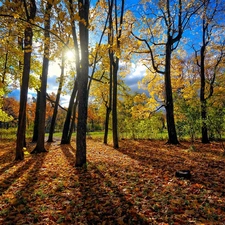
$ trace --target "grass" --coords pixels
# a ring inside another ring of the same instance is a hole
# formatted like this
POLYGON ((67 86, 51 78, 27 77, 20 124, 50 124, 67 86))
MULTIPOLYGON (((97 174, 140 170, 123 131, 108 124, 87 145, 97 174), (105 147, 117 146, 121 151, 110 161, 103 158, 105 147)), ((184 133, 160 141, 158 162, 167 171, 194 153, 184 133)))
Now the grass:
MULTIPOLYGON (((146 139, 153 140, 167 140, 168 136, 166 129, 162 132, 153 132, 149 133, 143 132, 135 133, 129 132, 119 133, 119 139, 139 139, 148 140, 146 139)), ((16 139, 17 128, 12 128, 6 129, 0 128, 0 140, 6 140, 15 141, 16 139)), ((94 131, 92 132, 87 132, 87 138, 89 138, 103 142, 104 136, 104 131, 94 131)), ((28 139, 32 139, 33 134, 33 130, 32 129, 28 129, 26 134, 26 138, 28 139)), ((62 137, 62 132, 56 132, 54 133, 53 138, 57 138, 58 139, 62 137)), ((186 135, 187 136, 178 137, 179 140, 182 141, 190 140, 190 137, 186 135)), ((111 143, 112 141, 112 132, 110 131, 108 135, 108 142, 111 143)), ((74 133, 72 137, 73 140, 76 136, 76 134, 74 133)), ((45 136, 48 137, 49 133, 46 133, 45 136)), ((195 139, 200 139, 201 137, 199 136, 195 139)), ((223 136, 223 140, 225 138, 224 134, 223 136)))
MULTIPOLYGON (((0 140, 12 141, 16 141, 16 138, 17 128, 12 128, 6 129, 0 128, 0 140)), ((104 132, 102 131, 97 131, 95 132, 87 132, 87 138, 96 140, 101 141, 103 142, 104 134, 104 132)), ((26 138, 28 139, 32 139, 33 134, 33 130, 27 130, 26 134, 26 138)), ((61 138, 62 136, 62 132, 55 132, 53 136, 53 140, 55 137, 57 140, 61 138)), ((108 137, 108 142, 111 143, 112 141, 112 134, 113 133, 109 132, 108 137)), ((72 139, 73 141, 76 136, 75 132, 72 136, 72 139)), ((45 136, 47 139, 49 135, 49 133, 46 133, 45 136)))

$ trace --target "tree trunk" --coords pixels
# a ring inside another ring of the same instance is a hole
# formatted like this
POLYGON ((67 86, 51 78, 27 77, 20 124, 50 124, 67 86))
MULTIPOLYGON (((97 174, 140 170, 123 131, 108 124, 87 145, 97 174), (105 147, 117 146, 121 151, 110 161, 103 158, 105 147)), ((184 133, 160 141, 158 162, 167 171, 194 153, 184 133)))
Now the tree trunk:
POLYGON ((30 153, 37 153, 46 152, 46 150, 44 146, 45 138, 45 127, 46 107, 46 95, 47 79, 49 63, 50 47, 50 31, 49 33, 50 27, 50 16, 52 5, 49 3, 47 3, 45 14, 45 33, 44 31, 45 38, 44 51, 43 64, 41 81, 40 100, 40 106, 38 130, 38 137, 37 144, 33 151, 30 153))
POLYGON ((77 93, 78 85, 77 86, 77 82, 76 80, 74 86, 70 99, 69 106, 67 112, 66 119, 64 124, 62 136, 61 140, 61 144, 69 144, 70 142, 69 134, 69 130, 71 125, 71 118, 74 106, 74 100, 77 93))
MULTIPOLYGON (((113 146, 115 149, 119 148, 118 133, 118 129, 117 108, 117 79, 119 64, 119 58, 115 53, 115 52, 111 47, 109 50, 110 66, 112 66, 112 70, 110 67, 110 74, 112 74, 112 118, 113 146)), ((115 2, 112 0, 108 2, 109 12, 109 26, 110 34, 109 32, 108 42, 110 46, 113 46, 114 42, 116 42, 117 49, 120 50, 120 40, 122 33, 123 16, 124 10, 124 0, 122 0, 119 21, 118 20, 118 13, 117 9, 118 9, 117 1, 115 1, 115 2), (113 19, 112 10, 114 6, 115 22, 114 24, 113 19)))
MULTIPOLYGON (((110 68, 109 77, 110 75, 109 82, 109 101, 107 102, 105 102, 106 109, 105 126, 104 140, 104 144, 107 144, 108 142, 108 135, 109 123, 110 115, 112 108, 112 85, 113 69, 112 62, 113 64, 113 52, 112 54, 111 49, 109 49, 110 68), (107 104, 108 102, 108 106, 107 104)), ((108 40, 109 45, 110 43, 111 35, 109 33, 108 40)), ((109 22, 112 23, 112 19, 110 15, 110 17, 109 22)), ((112 25, 112 24, 108 26, 110 27, 110 30, 112 25)))
POLYGON ((114 63, 113 64, 113 90, 112 113, 112 121, 113 139, 113 146, 116 150, 117 149, 119 148, 118 135, 118 128, 117 111, 117 77, 119 62, 118 58, 116 58, 116 62, 114 63))
POLYGON ((110 115, 111 111, 111 107, 107 106, 106 105, 106 110, 105 125, 104 140, 104 144, 107 144, 108 142, 108 136, 109 122, 110 115))
POLYGON ((15 160, 23 160, 24 158, 24 154, 23 149, 25 142, 24 144, 26 129, 26 108, 27 102, 28 86, 29 82, 30 66, 31 61, 32 43, 33 32, 31 27, 29 26, 28 25, 25 29, 24 48, 24 66, 23 71, 21 88, 20 93, 20 101, 19 116, 17 133, 16 150, 16 155, 15 160))
POLYGON ((76 115, 78 102, 76 98, 73 109, 73 115, 70 127, 69 134, 68 138, 71 143, 71 138, 73 133, 75 129, 75 125, 76 115))
POLYGON ((35 113, 35 117, 34 124, 33 135, 32 142, 37 142, 38 138, 38 129, 39 119, 40 99, 40 92, 38 89, 37 94, 36 106, 35 113))
POLYGON ((75 165, 76 167, 80 167, 86 164, 86 132, 87 118, 88 96, 88 75, 89 63, 88 59, 89 55, 88 47, 89 43, 89 34, 88 27, 89 23, 88 19, 89 15, 89 0, 78 0, 80 6, 79 11, 80 20, 84 20, 79 22, 80 39, 81 57, 81 64, 80 68, 81 72, 80 76, 78 78, 78 120, 77 124, 76 153, 76 160, 75 165), (85 21, 85 25, 84 23, 83 21, 85 21))
POLYGON ((176 127, 175 129, 174 113, 174 109, 172 92, 171 77, 171 56, 172 52, 171 49, 172 45, 171 41, 171 37, 169 35, 168 41, 166 47, 166 53, 165 72, 165 77, 164 75, 165 81, 165 99, 167 124, 168 136, 168 143, 171 144, 178 144, 179 142, 177 138, 176 127))
POLYGON ((61 93, 62 89, 63 81, 64 77, 64 73, 65 61, 64 53, 63 51, 62 58, 61 73, 60 78, 59 85, 57 93, 56 98, 54 109, 53 115, 52 118, 49 132, 49 136, 47 142, 53 142, 53 136, 55 128, 56 120, 58 111, 58 107, 61 93))
MULTIPOLYGON (((26 28, 25 27, 24 48, 24 64, 22 77, 22 81, 20 93, 20 102, 19 117, 17 133, 16 150, 16 155, 15 160, 20 160, 24 159, 24 154, 23 149, 26 145, 25 141, 26 125, 26 111, 27 97, 29 81, 30 67, 31 60, 32 44, 33 33, 32 29, 29 24, 28 24, 26 28)), ((25 9, 27 13, 27 21, 33 20, 35 17, 36 11, 36 7, 35 0, 30 0, 30 6, 29 10, 30 14, 28 16, 28 9, 25 9)))
POLYGON ((205 19, 206 18, 203 18, 202 23, 203 30, 202 35, 202 45, 200 53, 200 78, 201 82, 200 95, 201 111, 202 127, 202 143, 209 143, 208 132, 206 121, 207 119, 207 110, 205 94, 205 53, 206 47, 208 42, 206 42, 206 33, 207 25, 205 19))
MULTIPOLYGON (((74 105, 75 96, 77 95, 78 89, 78 84, 77 86, 78 81, 77 81, 80 76, 80 59, 79 54, 76 54, 80 51, 79 48, 77 34, 76 30, 76 26, 74 17, 75 11, 74 13, 73 2, 72 0, 69 0, 69 4, 67 6, 69 7, 68 10, 70 13, 71 24, 73 40, 74 43, 75 57, 76 70, 77 76, 74 85, 72 93, 70 99, 69 106, 67 112, 66 119, 64 124, 62 136, 61 140, 61 144, 69 144, 70 142, 70 137, 69 130, 71 126, 71 116, 73 111, 74 105)), ((80 3, 82 9, 82 0, 80 3)))
POLYGON ((201 58, 200 71, 201 83, 200 94, 201 110, 202 128, 202 143, 209 143, 208 132, 206 121, 207 119, 207 109, 205 95, 205 44, 203 39, 203 46, 201 48, 201 58))
POLYGON ((201 111, 202 127, 202 143, 210 143, 208 136, 208 131, 206 121, 207 117, 206 102, 202 102, 201 105, 201 111))
POLYGON ((17 133, 16 148, 16 156, 15 160, 20 160, 24 159, 24 155, 23 150, 25 137, 26 129, 26 116, 27 98, 29 79, 30 71, 31 51, 33 33, 32 28, 28 26, 25 30, 25 34, 24 47, 25 51, 24 52, 24 64, 22 81, 20 93, 20 102, 19 117, 17 133))

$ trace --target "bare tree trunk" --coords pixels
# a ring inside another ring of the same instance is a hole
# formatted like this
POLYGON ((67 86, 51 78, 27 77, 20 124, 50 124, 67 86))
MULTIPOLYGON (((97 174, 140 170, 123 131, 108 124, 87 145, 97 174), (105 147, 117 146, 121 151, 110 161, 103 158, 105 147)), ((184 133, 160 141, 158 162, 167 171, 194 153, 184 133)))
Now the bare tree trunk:
MULTIPOLYGON (((78 82, 77 80, 80 75, 80 59, 79 54, 77 54, 79 51, 78 40, 76 30, 76 26, 74 17, 75 11, 74 13, 73 2, 72 0, 69 0, 69 5, 68 3, 69 8, 68 10, 70 13, 71 24, 73 40, 74 43, 75 57, 76 70, 77 76, 74 85, 72 93, 70 99, 69 106, 67 112, 66 119, 64 124, 62 136, 61 140, 61 144, 70 144, 69 131, 71 124, 71 118, 74 106, 74 104, 75 96, 77 95, 78 87, 78 82)), ((83 5, 82 3, 81 1, 81 5, 83 5)))
MULTIPOLYGON (((26 122, 26 113, 27 97, 29 80, 30 68, 31 59, 32 45, 33 32, 32 29, 29 24, 28 24, 26 28, 25 27, 24 48, 24 64, 22 77, 22 81, 20 93, 20 102, 19 117, 17 133, 16 149, 16 153, 15 160, 22 160, 24 159, 24 155, 23 148, 25 145, 26 122)), ((32 20, 35 18, 36 11, 36 7, 35 0, 31 0, 30 3, 30 15, 27 14, 27 21, 32 20)), ((26 9, 27 13, 28 13, 27 9, 26 9)))
POLYGON ((172 46, 170 36, 168 39, 168 42, 166 46, 166 54, 165 73, 164 77, 165 81, 165 103, 167 124, 168 136, 168 143, 171 144, 178 144, 177 134, 176 131, 174 117, 174 110, 172 90, 171 79, 171 53, 172 55, 171 48, 172 46))
MULTIPOLYGON (((112 120, 113 140, 113 146, 115 149, 119 148, 118 131, 117 107, 117 80, 119 64, 119 57, 115 55, 115 53, 113 49, 109 49, 110 66, 112 66, 112 68, 110 71, 110 73, 112 77, 112 120)), ((122 33, 123 16, 124 10, 124 0, 122 0, 120 14, 118 22, 118 14, 117 7, 118 9, 117 1, 112 0, 108 2, 109 12, 109 27, 110 33, 108 39, 110 46, 114 46, 113 45, 115 41, 118 50, 120 50, 120 40, 122 33), (113 21, 113 8, 114 6, 114 11, 115 23, 113 21), (114 29, 114 24, 115 24, 115 28, 114 29)))
POLYGON ((37 144, 33 151, 30 153, 37 153, 46 152, 46 150, 44 146, 45 140, 45 127, 46 107, 46 95, 47 79, 49 63, 50 45, 50 31, 49 33, 50 27, 50 16, 52 5, 53 4, 47 3, 46 9, 45 12, 45 33, 44 31, 45 38, 44 51, 43 64, 41 80, 40 100, 39 118, 38 129, 38 137, 37 144))
POLYGON ((41 91, 37 90, 37 97, 36 104, 35 115, 34 126, 33 133, 32 142, 37 142, 38 138, 38 129, 39 119, 40 103, 40 92, 41 91))
MULTIPOLYGON (((112 96, 113 78, 112 80, 113 74, 113 65, 112 67, 113 61, 113 51, 112 53, 110 48, 108 53, 109 55, 110 64, 109 75, 109 91, 108 98, 109 100, 105 102, 106 110, 105 125, 104 140, 104 144, 107 144, 108 142, 108 135, 109 123, 110 115, 112 108, 112 96)), ((113 6, 109 5, 109 30, 112 30, 112 7, 113 6)), ((111 42, 112 37, 110 32, 108 35, 108 44, 112 43, 111 42)))
POLYGON ((88 47, 89 43, 89 33, 88 29, 89 19, 88 21, 89 13, 89 0, 78 0, 80 6, 79 11, 80 20, 84 20, 79 22, 80 39, 81 57, 81 68, 80 66, 81 73, 79 77, 78 78, 78 116, 77 129, 76 148, 77 146, 76 153, 76 160, 75 165, 76 167, 80 167, 86 164, 86 142, 87 118, 88 96, 88 75, 89 63, 88 59, 89 55, 88 47), (84 23, 83 21, 85 21, 85 25, 84 23))
POLYGON ((24 49, 25 47, 24 58, 24 67, 23 72, 22 83, 20 93, 20 102, 19 117, 17 135, 16 155, 16 160, 21 160, 25 157, 24 156, 23 150, 25 137, 26 127, 26 109, 27 101, 28 85, 29 81, 30 65, 31 54, 32 38, 33 34, 32 29, 31 27, 26 27, 25 32, 24 49))
POLYGON ((202 46, 201 51, 201 66, 200 71, 201 83, 200 94, 201 110, 202 128, 202 143, 209 143, 208 132, 206 121, 207 119, 207 110, 205 94, 205 55, 205 46, 202 46))
POLYGON ((68 139, 69 139, 70 142, 71 140, 71 138, 73 133, 75 129, 75 125, 76 115, 78 102, 76 98, 73 109, 73 115, 70 127, 68 139))
POLYGON ((77 93, 78 85, 77 86, 77 82, 76 80, 74 86, 70 99, 69 106, 67 112, 66 119, 64 124, 62 136, 61 140, 61 144, 69 144, 70 142, 69 134, 69 130, 71 125, 71 118, 74 106, 74 103, 75 97, 77 93))
POLYGON ((108 142, 108 136, 109 122, 110 115, 111 111, 111 107, 110 106, 106 106, 106 110, 105 125, 104 140, 104 144, 107 144, 108 142))
POLYGON ((205 53, 206 47, 208 43, 205 39, 206 34, 207 24, 205 27, 205 18, 203 18, 203 25, 202 41, 202 45, 200 53, 200 79, 201 83, 200 94, 201 112, 202 126, 202 143, 209 143, 208 133, 207 122, 206 124, 207 116, 207 107, 206 103, 207 103, 205 96, 205 57, 205 53))
POLYGON ((119 62, 118 58, 116 58, 116 62, 113 65, 113 90, 112 111, 112 121, 113 139, 113 146, 115 149, 119 148, 118 133, 118 127, 117 110, 117 77, 119 62))
POLYGON ((61 69, 61 73, 60 77, 59 86, 57 92, 56 99, 55 103, 54 110, 52 118, 50 127, 48 141, 46 142, 53 142, 53 136, 55 128, 56 121, 58 110, 59 102, 62 89, 63 82, 64 76, 65 60, 64 53, 63 51, 62 58, 61 69))

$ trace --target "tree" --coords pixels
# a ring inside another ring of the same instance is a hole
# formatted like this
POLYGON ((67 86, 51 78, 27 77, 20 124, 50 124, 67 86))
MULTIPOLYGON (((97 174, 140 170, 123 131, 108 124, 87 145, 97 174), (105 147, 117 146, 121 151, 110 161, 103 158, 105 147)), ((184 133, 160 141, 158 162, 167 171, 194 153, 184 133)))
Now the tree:
POLYGON ((23 148, 25 144, 26 121, 26 111, 27 97, 29 80, 30 68, 32 45, 33 31, 31 25, 28 23, 33 20, 34 20, 36 12, 36 4, 35 0, 30 0, 28 4, 28 6, 26 1, 24 1, 24 6, 26 14, 27 22, 24 33, 24 55, 23 70, 21 87, 20 94, 20 102, 19 117, 17 134, 16 149, 16 155, 15 159, 18 160, 22 160, 24 157, 23 148))
POLYGON ((212 97, 214 90, 214 84, 216 80, 216 75, 218 72, 218 67, 222 60, 225 54, 224 51, 225 39, 221 40, 219 23, 218 19, 220 19, 219 15, 221 11, 222 2, 219 0, 212 2, 208 0, 203 0, 203 9, 201 13, 201 42, 200 51, 195 50, 196 60, 197 65, 200 71, 200 79, 201 83, 200 94, 201 109, 202 131, 202 143, 209 143, 208 131, 207 122, 207 103, 208 99, 212 97), (219 51, 214 49, 213 51, 213 45, 219 45, 217 40, 219 40, 222 44, 219 51), (208 59, 212 57, 213 52, 213 58, 210 68, 206 68, 209 63, 208 59), (210 86, 208 88, 207 82, 210 86), (211 70, 212 72, 208 71, 211 70), (209 89, 209 91, 206 90, 209 89))
POLYGON ((112 77, 112 119, 113 141, 113 146, 115 149, 119 148, 118 133, 118 128, 117 109, 117 88, 118 82, 117 77, 118 75, 119 65, 121 46, 121 37, 123 28, 122 27, 123 23, 124 9, 124 0, 121 1, 120 15, 119 16, 117 1, 111 0, 109 2, 108 0, 109 12, 109 28, 108 43, 110 47, 109 49, 110 71, 110 77, 112 77), (113 7, 114 9, 114 14, 115 20, 113 23, 113 7))
POLYGON ((33 133, 32 142, 37 142, 38 138, 38 131, 39 117, 40 101, 40 90, 37 90, 36 106, 35 111, 35 115, 34 124, 33 133))
POLYGON ((50 48, 50 31, 49 33, 50 27, 50 21, 52 5, 49 1, 46 4, 45 15, 44 13, 45 22, 44 29, 45 27, 44 36, 44 49, 43 64, 41 80, 40 99, 39 117, 38 130, 38 137, 37 144, 33 151, 30 153, 37 153, 46 152, 46 150, 44 146, 45 134, 45 126, 46 106, 46 93, 47 79, 49 62, 50 48))
POLYGON ((55 102, 53 115, 52 117, 49 133, 48 142, 53 142, 53 135, 56 123, 57 114, 58 110, 60 97, 62 89, 64 77, 65 60, 65 55, 64 50, 62 54, 61 69, 61 73, 59 83, 58 89, 55 102))
POLYGON ((70 18, 71 31, 73 39, 74 48, 75 60, 76 72, 76 76, 73 87, 72 92, 70 98, 69 105, 65 121, 63 128, 62 136, 61 140, 61 144, 69 144, 70 142, 70 136, 69 131, 71 130, 71 126, 73 126, 73 123, 71 123, 71 119, 73 112, 74 106, 74 102, 77 95, 78 88, 77 79, 80 75, 80 57, 78 53, 80 49, 79 49, 77 33, 76 22, 77 16, 79 17, 76 12, 74 8, 73 1, 71 0, 69 0, 69 2, 67 5, 70 18), (76 14, 76 19, 75 18, 74 14, 75 16, 76 14))
POLYGON ((16 119, 18 116, 18 112, 17 108, 18 102, 17 103, 14 99, 10 98, 7 99, 3 98, 4 94, 3 88, 1 86, 1 82, 0 85, 0 128, 2 127, 2 123, 9 122, 16 119), (16 104, 11 104, 12 102, 16 104))
POLYGON ((8 3, 1 7, 1 13, 6 12, 1 18, 0 22, 1 32, 1 41, 0 64, 0 81, 3 85, 3 88, 6 94, 9 90, 9 86, 14 88, 19 86, 19 78, 21 77, 22 71, 21 63, 22 57, 22 36, 23 36, 22 32, 23 28, 20 23, 15 22, 13 18, 9 17, 8 12, 10 11, 16 13, 20 12, 17 7, 20 3, 17 5, 12 3, 8 3))
POLYGON ((194 1, 181 1, 183 0, 173 1, 168 0, 164 1, 156 1, 158 2, 151 1, 145 4, 148 11, 143 16, 143 21, 146 26, 141 29, 142 37, 136 35, 132 32, 135 37, 147 47, 147 50, 140 51, 139 53, 150 54, 150 57, 152 68, 146 65, 149 69, 155 72, 164 76, 164 89, 165 91, 164 104, 166 111, 166 115, 168 135, 168 143, 173 144, 178 144, 177 134, 175 125, 174 116, 174 108, 172 87, 171 80, 171 67, 172 53, 178 46, 184 32, 189 22, 191 17, 198 11, 201 6, 194 1), (151 15, 148 18, 147 15, 151 15))
POLYGON ((88 96, 88 80, 89 58, 89 52, 88 48, 89 42, 88 43, 89 37, 89 32, 88 28, 89 24, 89 0, 78 0, 79 6, 79 15, 80 19, 79 24, 80 46, 81 52, 80 73, 78 76, 78 119, 77 123, 76 150, 76 159, 75 166, 80 167, 86 164, 86 132, 87 118, 88 96))
POLYGON ((2 109, 6 112, 7 112, 8 115, 13 117, 14 120, 17 120, 18 119, 19 109, 19 103, 15 98, 9 97, 3 97, 3 101, 2 104, 3 102, 2 109))

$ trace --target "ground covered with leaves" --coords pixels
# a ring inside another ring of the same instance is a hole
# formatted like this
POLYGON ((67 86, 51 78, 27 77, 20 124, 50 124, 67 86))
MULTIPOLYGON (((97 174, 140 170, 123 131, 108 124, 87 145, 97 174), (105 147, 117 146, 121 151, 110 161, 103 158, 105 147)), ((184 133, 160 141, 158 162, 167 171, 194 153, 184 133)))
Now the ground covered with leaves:
POLYGON ((167 145, 162 141, 124 140, 120 142, 120 149, 116 150, 97 141, 88 140, 87 153, 88 164, 86 168, 75 168, 75 145, 60 145, 58 141, 46 146, 48 153, 42 153, 34 156, 28 153, 34 148, 34 144, 28 144, 25 160, 18 162, 13 161, 15 146, 14 142, 4 142, 0 144, 0 224, 44 224, 97 224, 101 225, 148 224, 159 224, 163 225, 170 224, 202 224, 225 224, 225 159, 222 155, 221 145, 217 142, 205 145, 196 143, 194 148, 187 142, 177 146, 167 145), (175 177, 175 171, 185 169, 191 170, 192 177, 189 181, 175 177))

